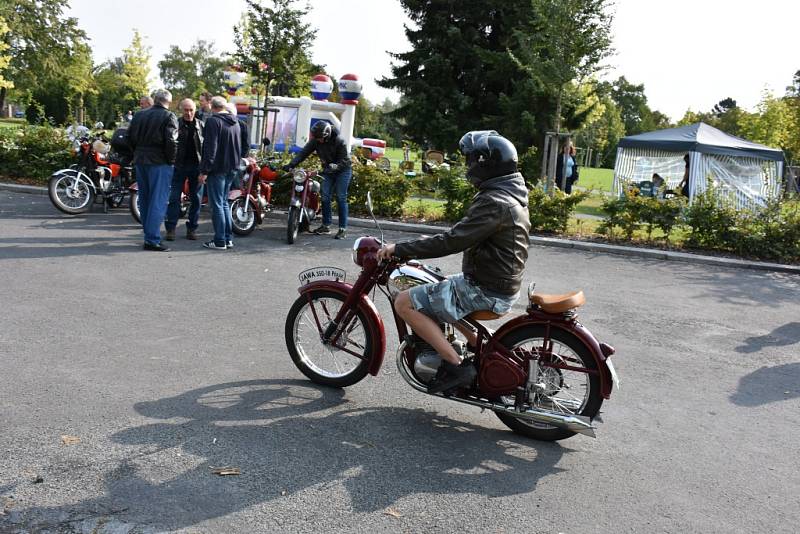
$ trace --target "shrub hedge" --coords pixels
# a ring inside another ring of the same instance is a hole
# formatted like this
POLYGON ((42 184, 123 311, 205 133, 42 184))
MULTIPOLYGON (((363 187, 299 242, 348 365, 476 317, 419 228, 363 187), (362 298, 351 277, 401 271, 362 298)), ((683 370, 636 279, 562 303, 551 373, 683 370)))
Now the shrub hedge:
POLYGON ((41 126, 24 125, 14 128, 0 128, 0 175, 11 177, 35 179, 44 183, 55 170, 66 167, 74 163, 74 157, 71 151, 71 144, 65 135, 63 130, 47 125, 41 126))

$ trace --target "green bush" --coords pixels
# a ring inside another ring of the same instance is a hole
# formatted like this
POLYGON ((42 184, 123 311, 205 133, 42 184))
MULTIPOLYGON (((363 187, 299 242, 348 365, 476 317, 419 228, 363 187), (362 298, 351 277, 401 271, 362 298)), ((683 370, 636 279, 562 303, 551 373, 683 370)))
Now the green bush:
POLYGON ((471 183, 464 178, 464 167, 456 166, 449 169, 438 169, 440 190, 445 199, 444 214, 444 219, 448 221, 454 222, 463 218, 472 201, 477 191, 471 183))
POLYGON ((681 223, 685 200, 681 197, 666 199, 659 199, 652 197, 639 195, 639 191, 635 188, 631 188, 621 197, 608 197, 604 199, 602 208, 606 216, 598 228, 599 231, 613 238, 615 228, 619 228, 626 239, 632 239, 635 232, 644 225, 648 240, 652 239, 654 229, 659 228, 664 234, 664 239, 668 241, 673 228, 681 223))
POLYGON ((541 169, 541 159, 538 153, 537 147, 531 145, 519 158, 519 169, 524 177, 526 182, 529 186, 533 186, 537 185, 540 179, 541 169))
POLYGON ((688 246, 721 250, 731 250, 738 247, 735 244, 737 231, 738 215, 736 210, 727 199, 720 197, 716 194, 716 190, 710 182, 706 190, 695 196, 691 205, 685 211, 685 224, 692 228, 686 242, 688 246))
POLYGON ((374 212, 376 216, 386 216, 393 217, 401 215, 403 206, 408 199, 412 189, 412 182, 396 171, 390 172, 383 171, 372 165, 367 165, 356 162, 353 166, 353 180, 350 185, 348 198, 351 207, 354 211, 364 213, 367 193, 371 192, 374 212))
POLYGON ((25 125, 18 128, 0 128, 0 173, 6 176, 28 178, 39 180, 45 182, 55 170, 67 167, 75 162, 74 156, 71 152, 71 144, 65 135, 63 130, 46 125, 42 126, 35 126, 25 125))
POLYGON ((532 231, 552 233, 566 233, 569 219, 578 204, 590 196, 590 191, 574 192, 568 195, 557 189, 553 196, 548 195, 543 188, 536 186, 529 192, 529 211, 532 231))

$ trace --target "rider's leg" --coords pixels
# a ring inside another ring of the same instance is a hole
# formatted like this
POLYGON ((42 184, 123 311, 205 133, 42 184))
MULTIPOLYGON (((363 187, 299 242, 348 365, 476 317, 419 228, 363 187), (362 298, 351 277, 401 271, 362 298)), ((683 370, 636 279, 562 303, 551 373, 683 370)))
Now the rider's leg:
POLYGON ((471 328, 460 323, 453 323, 454 328, 458 330, 466 339, 467 343, 472 347, 477 347, 477 333, 471 328))
POLYGON ((437 323, 432 319, 426 315, 414 309, 408 291, 403 291, 397 295, 394 301, 394 306, 397 313, 411 328, 414 333, 430 344, 433 349, 445 360, 455 365, 461 364, 461 359, 447 339, 437 323))

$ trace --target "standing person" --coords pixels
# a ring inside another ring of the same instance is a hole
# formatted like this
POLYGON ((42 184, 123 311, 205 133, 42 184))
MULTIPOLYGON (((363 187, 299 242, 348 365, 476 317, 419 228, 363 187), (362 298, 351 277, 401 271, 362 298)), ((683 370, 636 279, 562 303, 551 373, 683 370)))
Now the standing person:
MULTIPOLYGON (((240 118, 239 118, 235 104, 228 102, 226 106, 227 111, 235 117, 236 117, 240 128, 241 138, 241 157, 246 158, 249 154, 250 150, 249 135, 249 129, 246 122, 240 118)), ((237 188, 241 188, 241 180, 243 173, 242 169, 237 169, 234 179, 231 185, 231 189, 237 188)))
POLYGON ((207 91, 200 94, 199 99, 199 109, 196 114, 199 119, 204 122, 211 117, 212 113, 211 106, 212 95, 207 91))
POLYGON ((237 118, 229 113, 225 108, 226 100, 220 96, 216 96, 211 99, 212 116, 206 120, 203 132, 204 140, 199 179, 200 184, 206 184, 214 231, 214 239, 203 243, 204 247, 216 250, 225 250, 234 246, 232 239, 232 219, 227 200, 227 195, 241 158, 241 133, 237 118))
POLYGON ((171 185, 171 189, 165 224, 166 234, 165 239, 171 241, 175 239, 175 231, 180 214, 180 204, 184 183, 188 179, 190 207, 187 214, 186 231, 186 240, 197 240, 196 232, 198 224, 202 190, 198 183, 199 165, 202 154, 203 136, 203 122, 196 118, 195 114, 196 110, 194 100, 187 98, 180 102, 182 117, 179 121, 177 155, 171 185))
POLYGON ((143 110, 147 109, 153 106, 154 104, 154 100, 151 96, 145 95, 140 98, 140 109, 143 110))
MULTIPOLYGON (((440 322, 455 323, 475 311, 490 310, 498 314, 507 313, 518 299, 528 253, 530 224, 528 208, 528 193, 523 176, 517 170, 517 153, 513 144, 495 131, 473 131, 464 135, 458 143, 466 161, 468 179, 478 190, 464 218, 448 230, 437 235, 394 244, 385 244, 378 252, 379 259, 387 259, 393 256, 404 258, 437 258, 463 251, 462 272, 439 282, 417 286, 399 293, 394 301, 395 312, 410 326, 414 333, 430 344, 442 359, 440 370, 428 388, 429 393, 443 392, 459 386, 467 386, 475 379, 477 372, 471 360, 462 360, 439 327, 440 322)), ((476 346, 475 332, 463 331, 470 345, 476 346)))
POLYGON ((352 176, 351 162, 348 153, 346 144, 342 138, 338 136, 338 131, 325 121, 318 121, 311 128, 311 139, 283 170, 290 171, 315 151, 323 165, 322 202, 322 212, 323 218, 322 225, 314 230, 314 234, 331 234, 330 227, 332 221, 331 204, 334 191, 337 201, 339 229, 334 239, 342 239, 346 237, 348 214, 347 192, 352 176))
POLYGON ((178 125, 176 116, 168 110, 172 97, 170 92, 164 88, 154 92, 154 105, 135 114, 128 129, 129 141, 134 153, 133 162, 135 166, 141 217, 144 234, 144 250, 167 251, 170 249, 161 244, 160 228, 165 217, 177 147, 178 125))
POLYGON ((578 167, 573 146, 568 140, 564 145, 560 156, 557 161, 556 172, 556 186, 563 189, 564 193, 571 194, 572 184, 577 181, 578 173, 578 167))
POLYGON ((684 157, 685 167, 684 174, 682 179, 678 186, 678 188, 684 197, 689 198, 690 194, 689 184, 690 162, 690 157, 688 153, 684 157))

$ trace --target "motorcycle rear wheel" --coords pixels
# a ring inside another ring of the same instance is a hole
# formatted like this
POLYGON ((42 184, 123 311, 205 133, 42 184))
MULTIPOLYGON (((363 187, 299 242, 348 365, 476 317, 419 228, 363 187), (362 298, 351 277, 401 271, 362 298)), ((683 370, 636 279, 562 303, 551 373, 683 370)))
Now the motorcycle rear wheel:
POLYGON ((300 209, 294 206, 289 208, 288 214, 287 237, 287 243, 292 244, 296 241, 300 228, 300 209))
POLYGON ((287 348, 294 363, 301 372, 315 383, 336 387, 345 387, 355 384, 365 377, 368 371, 368 358, 374 345, 366 316, 360 310, 347 326, 339 341, 339 348, 323 344, 320 338, 320 327, 323 332, 336 315, 347 297, 335 292, 322 290, 318 290, 301 296, 293 304, 286 319, 285 334, 287 348), (351 354, 342 349, 357 353, 360 357, 351 354))
POLYGON ((85 179, 78 176, 77 171, 67 173, 62 173, 54 174, 50 179, 48 185, 48 194, 51 201, 58 210, 66 214, 75 215, 87 212, 90 209, 95 197, 94 189, 87 183, 85 179))
POLYGON ((240 236, 246 236, 253 232, 256 226, 255 213, 252 207, 246 210, 248 202, 247 197, 237 197, 231 205, 232 229, 234 233, 240 236))
MULTIPOLYGON (((534 394, 528 406, 560 413, 568 413, 593 418, 599 411, 603 401, 598 374, 567 370, 539 365, 540 378, 547 386, 543 394, 534 394)), ((556 362, 562 362, 572 367, 578 367, 593 371, 597 371, 597 363, 587 347, 577 338, 568 332, 562 330, 550 328, 550 339, 553 345, 552 354, 556 362)), ((520 418, 504 412, 495 412, 499 419, 516 433, 542 441, 556 441, 574 436, 575 432, 520 418)), ((511 333, 500 341, 504 346, 512 350, 524 350, 529 351, 542 346, 546 332, 545 327, 540 325, 532 325, 511 333)), ((514 396, 510 395, 495 399, 510 406, 514 406, 514 396)))
POLYGON ((141 217, 139 203, 139 196, 138 191, 131 191, 130 198, 130 211, 133 218, 138 224, 141 224, 141 217))

